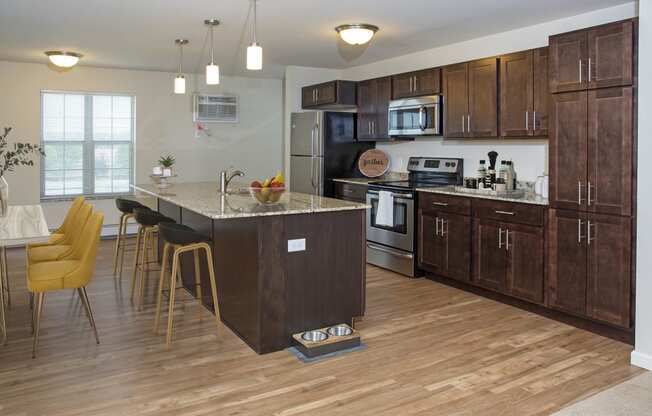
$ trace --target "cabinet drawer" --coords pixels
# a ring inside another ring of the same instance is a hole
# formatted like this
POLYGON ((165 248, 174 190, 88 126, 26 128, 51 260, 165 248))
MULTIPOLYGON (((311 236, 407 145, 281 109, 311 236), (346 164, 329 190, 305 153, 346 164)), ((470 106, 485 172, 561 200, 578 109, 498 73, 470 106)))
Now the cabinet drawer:
POLYGON ((419 205, 421 210, 426 211, 439 211, 467 215, 471 215, 471 201, 469 198, 423 192, 419 192, 419 205))
POLYGON ((366 196, 367 186, 340 182, 334 182, 335 188, 335 197, 337 198, 355 201, 363 202, 366 200, 366 196))
POLYGON ((473 205, 474 214, 476 217, 508 222, 526 224, 538 226, 543 226, 545 207, 525 204, 475 199, 473 205))

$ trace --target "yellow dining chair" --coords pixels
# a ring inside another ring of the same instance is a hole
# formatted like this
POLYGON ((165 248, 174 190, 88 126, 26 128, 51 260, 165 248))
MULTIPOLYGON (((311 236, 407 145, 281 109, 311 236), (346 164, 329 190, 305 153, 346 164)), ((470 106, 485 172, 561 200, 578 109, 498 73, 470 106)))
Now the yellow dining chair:
POLYGON ((76 217, 85 200, 83 196, 81 196, 74 199, 69 209, 63 222, 59 228, 51 233, 49 240, 47 242, 39 243, 30 243, 27 247, 33 247, 50 245, 55 244, 64 244, 64 241, 72 235, 73 230, 76 217))
POLYGON ((64 259, 71 255, 74 246, 81 236, 82 231, 92 212, 92 205, 84 202, 79 209, 77 214, 71 222, 70 230, 61 243, 44 245, 28 246, 27 253, 28 264, 60 260, 64 259))
POLYGON ((59 290, 76 289, 84 305, 86 313, 94 332, 97 344, 99 344, 99 337, 86 291, 86 287, 90 282, 94 272, 104 215, 98 212, 91 215, 73 246, 71 255, 65 260, 35 263, 28 265, 27 280, 28 291, 34 295, 36 302, 33 312, 33 322, 34 334, 32 355, 35 359, 37 349, 41 315, 42 315, 45 293, 59 290))

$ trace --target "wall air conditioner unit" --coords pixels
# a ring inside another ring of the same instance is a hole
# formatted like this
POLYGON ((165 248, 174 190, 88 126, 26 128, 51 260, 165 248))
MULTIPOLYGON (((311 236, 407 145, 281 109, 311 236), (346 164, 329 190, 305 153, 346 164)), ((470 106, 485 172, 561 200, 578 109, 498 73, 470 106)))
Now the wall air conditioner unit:
POLYGON ((193 121, 198 122, 211 123, 215 122, 230 123, 238 123, 238 99, 236 96, 226 95, 194 94, 193 102, 193 121))

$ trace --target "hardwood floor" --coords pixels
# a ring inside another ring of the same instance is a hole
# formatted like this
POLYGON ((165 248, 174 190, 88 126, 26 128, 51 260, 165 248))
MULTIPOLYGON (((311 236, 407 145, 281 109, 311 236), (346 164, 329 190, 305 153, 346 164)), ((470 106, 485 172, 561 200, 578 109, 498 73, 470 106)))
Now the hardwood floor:
POLYGON ((198 304, 193 300, 175 308, 175 334, 171 350, 166 351, 164 334, 153 335, 155 273, 151 273, 144 311, 138 313, 129 300, 131 255, 127 256, 122 284, 111 276, 113 240, 101 243, 96 275, 88 288, 102 344, 96 345, 78 297, 68 291, 46 296, 38 357, 31 359, 30 316, 24 282, 25 264, 23 249, 8 250, 14 304, 9 311, 9 345, 0 348, 0 415, 282 415, 545 415, 643 372, 629 365, 630 346, 425 279, 413 280, 370 266, 367 281, 367 316, 357 325, 368 348, 314 364, 303 364, 286 351, 258 356, 222 324, 217 330, 207 311, 202 321, 198 319, 198 304))

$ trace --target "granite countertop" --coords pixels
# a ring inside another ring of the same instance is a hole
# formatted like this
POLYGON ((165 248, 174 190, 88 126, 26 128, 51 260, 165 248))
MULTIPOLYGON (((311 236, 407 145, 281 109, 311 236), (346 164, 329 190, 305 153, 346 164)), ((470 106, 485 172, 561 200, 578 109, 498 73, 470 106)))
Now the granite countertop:
POLYGON ((249 217, 300 214, 338 211, 357 210, 370 208, 367 204, 287 191, 283 192, 277 204, 265 205, 258 202, 250 193, 249 189, 242 184, 232 183, 227 194, 218 193, 218 184, 214 182, 197 182, 172 184, 168 188, 162 189, 153 184, 143 184, 133 185, 134 189, 213 219, 245 218, 249 217))
POLYGON ((548 199, 527 191, 521 196, 508 196, 466 192, 456 189, 456 187, 448 186, 449 187, 429 188, 417 188, 417 191, 424 192, 458 196, 493 200, 511 202, 546 206, 549 204, 548 199))

